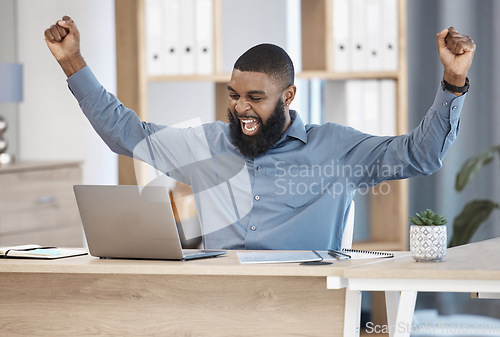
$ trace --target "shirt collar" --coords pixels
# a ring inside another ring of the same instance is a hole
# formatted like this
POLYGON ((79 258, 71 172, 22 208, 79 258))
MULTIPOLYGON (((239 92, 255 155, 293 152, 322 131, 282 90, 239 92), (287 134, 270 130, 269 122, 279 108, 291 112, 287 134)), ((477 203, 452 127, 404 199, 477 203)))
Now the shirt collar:
POLYGON ((307 136, 305 126, 298 113, 294 110, 290 110, 290 116, 292 121, 291 124, 284 133, 280 139, 277 143, 278 144, 284 141, 288 137, 296 138, 300 140, 304 143, 307 143, 307 136))

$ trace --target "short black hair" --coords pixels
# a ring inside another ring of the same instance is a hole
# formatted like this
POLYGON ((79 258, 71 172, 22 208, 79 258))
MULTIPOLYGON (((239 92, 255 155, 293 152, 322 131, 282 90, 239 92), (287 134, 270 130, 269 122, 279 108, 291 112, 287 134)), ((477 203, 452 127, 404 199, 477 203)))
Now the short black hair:
POLYGON ((277 84, 282 85, 283 90, 294 83, 294 68, 293 63, 287 52, 277 45, 264 43, 254 46, 241 55, 235 63, 233 68, 241 71, 256 72, 264 73, 270 76, 277 84))

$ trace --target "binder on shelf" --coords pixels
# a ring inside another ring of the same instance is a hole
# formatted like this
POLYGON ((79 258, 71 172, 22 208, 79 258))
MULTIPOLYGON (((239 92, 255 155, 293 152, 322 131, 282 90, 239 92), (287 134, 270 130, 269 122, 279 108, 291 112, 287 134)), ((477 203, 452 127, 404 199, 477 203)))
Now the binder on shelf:
POLYGON ((180 0, 164 0, 164 6, 163 10, 164 16, 164 44, 165 66, 164 65, 165 75, 178 75, 180 68, 180 55, 181 51, 180 38, 180 0))
POLYGON ((349 8, 349 0, 334 0, 332 4, 332 25, 333 33, 332 31, 333 43, 333 70, 336 72, 346 72, 350 71, 351 45, 350 41, 351 37, 350 35, 349 16, 350 11, 349 8))
POLYGON ((180 43, 181 47, 180 60, 180 74, 187 75, 193 75, 196 71, 195 48, 195 33, 196 29, 195 24, 195 4, 194 0, 180 0, 180 43))
POLYGON ((350 43, 351 55, 351 70, 355 72, 362 72, 367 70, 367 55, 365 25, 366 25, 365 14, 365 0, 350 0, 350 11, 349 16, 351 35, 350 43))
POLYGON ((323 85, 323 94, 322 92, 324 110, 323 117, 323 123, 336 123, 344 125, 348 125, 347 118, 346 95, 346 81, 325 81, 323 85))
POLYGON ((346 111, 346 125, 350 126, 362 132, 366 132, 363 119, 364 115, 363 108, 364 110, 363 98, 364 100, 363 93, 364 87, 363 80, 347 80, 345 84, 345 91, 346 99, 345 97, 346 111))
POLYGON ((398 25, 398 0, 382 0, 382 70, 387 71, 398 71, 398 52, 399 48, 398 39, 399 32, 398 25))
POLYGON ((366 45, 366 58, 367 56, 366 67, 366 71, 381 71, 382 67, 382 0, 369 0, 365 2, 365 23, 366 45))
POLYGON ((196 70, 197 74, 212 74, 214 71, 214 49, 213 26, 214 22, 213 4, 213 0, 195 0, 196 44, 195 56, 196 62, 196 70))
POLYGON ((163 75, 165 70, 164 39, 164 29, 163 22, 164 24, 163 11, 163 0, 146 0, 145 9, 147 19, 146 22, 146 43, 147 65, 147 71, 148 75, 163 75))
POLYGON ((396 124, 396 81, 391 79, 383 79, 379 81, 380 110, 379 125, 380 130, 380 134, 384 136, 393 136, 397 135, 396 124))
POLYGON ((381 131, 379 127, 380 123, 380 104, 379 85, 378 80, 363 80, 362 83, 362 123, 361 121, 362 127, 361 131, 369 134, 376 135, 381 135, 381 131))

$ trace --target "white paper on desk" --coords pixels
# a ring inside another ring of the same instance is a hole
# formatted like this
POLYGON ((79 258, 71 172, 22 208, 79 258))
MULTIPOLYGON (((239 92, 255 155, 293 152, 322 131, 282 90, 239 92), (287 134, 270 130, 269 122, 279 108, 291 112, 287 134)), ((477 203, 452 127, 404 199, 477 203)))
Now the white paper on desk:
POLYGON ((0 247, 0 257, 4 257, 7 252, 7 258, 24 258, 47 259, 55 259, 74 256, 82 255, 86 255, 88 253, 83 249, 53 248, 45 248, 42 246, 33 244, 24 245, 7 247, 0 247))
POLYGON ((236 252, 241 264, 251 264, 274 263, 290 263, 299 262, 320 261, 323 259, 311 251, 300 251, 278 252, 272 252, 266 251, 264 252, 236 252))

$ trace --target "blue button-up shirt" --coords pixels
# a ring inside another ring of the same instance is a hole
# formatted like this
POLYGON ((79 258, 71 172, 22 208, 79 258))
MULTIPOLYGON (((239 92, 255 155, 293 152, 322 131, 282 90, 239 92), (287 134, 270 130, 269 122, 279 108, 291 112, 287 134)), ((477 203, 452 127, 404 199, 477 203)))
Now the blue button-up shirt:
POLYGON ((228 124, 220 122, 184 127, 162 126, 141 121, 133 111, 124 107, 118 99, 103 88, 94 76, 89 67, 85 67, 68 79, 69 86, 85 114, 97 132, 114 152, 145 161, 167 175, 192 186, 207 248, 238 249, 291 249, 312 250, 339 249, 350 205, 357 189, 373 186, 384 181, 431 174, 441 167, 443 158, 458 132, 459 118, 465 95, 458 97, 439 88, 434 102, 419 126, 406 135, 381 137, 363 133, 352 128, 334 123, 319 125, 304 124, 297 112, 290 111, 293 122, 270 150, 255 158, 245 158, 231 142, 228 124))

